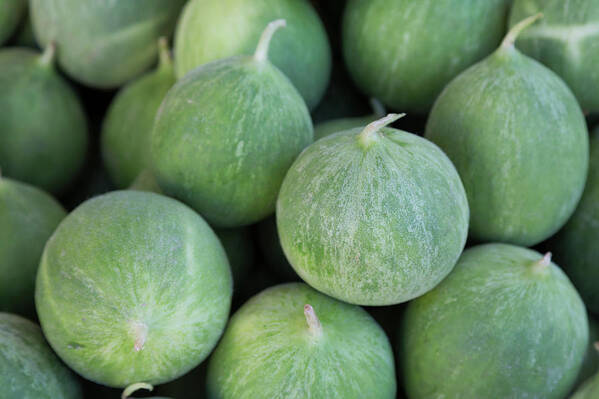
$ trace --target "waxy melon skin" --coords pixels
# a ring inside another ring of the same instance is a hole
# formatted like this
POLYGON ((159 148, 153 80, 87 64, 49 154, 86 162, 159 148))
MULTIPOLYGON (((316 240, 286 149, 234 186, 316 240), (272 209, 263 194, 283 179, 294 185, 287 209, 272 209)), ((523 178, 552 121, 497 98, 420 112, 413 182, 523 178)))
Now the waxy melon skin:
POLYGON ((49 192, 58 193, 63 192, 77 175, 85 159, 87 143, 87 123, 82 106, 74 91, 54 67, 51 59, 45 59, 38 51, 22 48, 7 48, 0 51, 0 131, 0 165, 3 175, 38 186, 49 192))
POLYGON ((213 349, 223 330, 228 317, 232 292, 232 278, 225 252, 214 233, 198 214, 177 201, 157 194, 134 191, 115 191, 87 201, 74 210, 61 224, 47 243, 38 272, 36 287, 36 306, 45 336, 58 355, 75 371, 91 381, 114 387, 124 387, 137 382, 157 384, 169 381, 185 373, 203 361, 213 349))
POLYGON ((590 144, 591 149, 589 173, 584 192, 576 210, 565 226, 550 242, 556 258, 562 265, 579 292, 589 310, 595 314, 599 314, 599 259, 599 127, 592 134, 590 144))
POLYGON ((31 321, 13 314, 0 312, 0 397, 8 399, 81 399, 82 393, 78 382, 74 375, 58 358, 52 351, 45 340, 39 327, 31 321))
POLYGON ((511 26, 515 24, 520 20, 538 12, 543 12, 543 18, 535 25, 523 32, 517 42, 517 47, 526 54, 538 60, 562 77, 575 94, 581 106, 585 112, 599 112, 599 70, 597 66, 599 59, 599 0, 515 0, 512 9, 509 20, 511 26))
POLYGON ((427 123, 425 137, 439 145, 455 165, 465 186, 471 211, 470 232, 472 238, 482 241, 497 241, 529 246, 536 244, 554 234, 568 219, 574 210, 582 193, 587 175, 589 151, 587 127, 582 112, 571 91, 559 77, 536 61, 522 54, 511 45, 502 46, 489 57, 462 73, 447 86, 436 101, 427 123))
POLYGON ((469 211, 465 192, 457 172, 449 160, 436 145, 418 136, 387 127, 375 133, 372 144, 366 149, 360 141, 361 127, 320 139, 306 149, 289 169, 280 191, 276 215, 280 241, 287 258, 300 277, 314 288, 343 301, 363 305, 386 305, 404 302, 423 294, 434 287, 451 271, 464 247, 467 235, 469 211))
POLYGON ((361 90, 369 96, 377 98, 392 110, 427 113, 444 86, 459 73, 492 52, 499 43, 504 33, 508 2, 504 0, 348 0, 343 18, 343 49, 345 62, 353 79, 361 90))
POLYGON ((192 70, 206 63, 233 56, 252 54, 264 28, 269 22, 281 18, 286 20, 288 26, 273 38, 269 58, 292 82, 304 99, 309 109, 314 109, 321 99, 327 87, 331 71, 331 51, 325 29, 316 12, 307 0, 190 0, 184 9, 176 29, 175 45, 176 73, 179 79, 192 70))
POLYGON ((11 179, 0 177, 0 311, 7 311, 22 314, 32 314, 34 310, 34 293, 35 279, 42 252, 46 242, 66 214, 62 206, 48 194, 32 186, 11 179))
POLYGON ((568 393, 576 379, 588 344, 588 325, 585 307, 575 289, 561 269, 535 251, 507 244, 486 244, 465 251, 452 273, 437 288, 408 304, 399 338, 399 356, 407 394, 411 399, 494 398, 562 399, 568 393))
POLYGON ((305 398, 322 399, 340 398, 347 399, 395 399, 396 387, 393 353, 387 337, 379 325, 360 307, 347 304, 328 297, 301 283, 290 283, 269 288, 252 298, 241 307, 232 318, 222 339, 210 360, 207 379, 208 397, 212 399, 301 399, 305 398), (311 305, 319 320, 321 329, 320 333, 312 333, 303 310, 305 305, 311 305))
POLYGON ((46 47, 51 41, 55 41, 59 50, 58 61, 62 69, 72 78, 88 86, 107 89, 118 87, 143 72, 155 62, 157 54, 156 42, 159 37, 171 34, 180 11, 185 0, 101 0, 30 0, 30 11, 36 38, 41 47, 46 47))
POLYGON ((288 79, 267 60, 260 61, 252 57, 240 56, 214 62, 198 68, 181 80, 169 91, 158 112, 151 140, 151 159, 152 169, 160 186, 167 195, 177 198, 191 206, 215 227, 230 228, 252 224, 273 213, 278 192, 287 170, 297 156, 313 139, 312 123, 304 101, 288 79))
POLYGON ((27 0, 3 0, 0 4, 0 45, 4 43, 12 35, 19 24, 26 10, 27 0))

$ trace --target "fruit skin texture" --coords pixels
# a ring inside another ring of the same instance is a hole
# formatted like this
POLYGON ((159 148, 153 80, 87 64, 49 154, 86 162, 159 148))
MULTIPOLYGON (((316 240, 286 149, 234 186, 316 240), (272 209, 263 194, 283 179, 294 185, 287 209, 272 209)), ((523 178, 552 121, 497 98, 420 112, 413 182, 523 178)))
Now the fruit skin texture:
POLYGON ((470 232, 472 238, 483 241, 498 241, 531 246, 551 236, 565 223, 575 209, 584 188, 588 166, 588 133, 583 115, 572 93, 559 77, 536 61, 522 54, 512 46, 501 46, 495 53, 462 73, 446 87, 435 103, 427 124, 425 137, 439 145, 454 163, 465 186, 471 211, 470 232))
POLYGON ((87 145, 87 122, 80 102, 72 88, 58 73, 51 64, 51 60, 45 61, 37 51, 21 48, 10 48, 0 51, 0 122, 0 163, 3 175, 38 186, 52 193, 61 193, 76 176, 83 164, 87 145))
POLYGON ((102 132, 102 154, 104 162, 117 188, 126 188, 135 180, 143 169, 149 166, 150 144, 150 138, 156 114, 165 95, 176 82, 172 62, 168 57, 168 50, 164 48, 165 54, 161 59, 161 63, 157 69, 130 83, 119 92, 111 104, 104 121, 102 132))
POLYGON ((309 109, 314 109, 321 99, 327 87, 331 70, 331 51, 325 29, 316 12, 307 0, 191 0, 185 7, 178 24, 175 39, 176 75, 180 79, 190 71, 203 64, 231 56, 252 54, 264 28, 269 22, 281 18, 286 20, 288 26, 273 38, 269 58, 292 82, 304 99, 309 109))
POLYGON ((21 314, 32 314, 34 310, 34 303, 33 299, 36 273, 45 243, 65 216, 66 212, 56 200, 46 193, 35 187, 6 178, 0 177, 0 311, 8 311, 21 314))
POLYGON ((4 43, 12 35, 19 24, 25 11, 27 2, 24 0, 3 0, 0 4, 0 45, 4 43))
POLYGON ((0 312, 0 385, 2 389, 2 398, 37 399, 80 399, 82 395, 79 383, 69 369, 64 366, 52 351, 46 342, 39 327, 31 321, 16 315, 0 312))
POLYGON ((168 194, 190 205, 216 227, 238 227, 259 221, 274 211, 277 194, 286 171, 297 156, 313 139, 313 130, 310 116, 304 102, 289 80, 275 67, 267 61, 259 61, 251 57, 240 56, 214 62, 198 68, 181 80, 169 91, 158 113, 151 140, 152 168, 160 187, 168 194))
POLYGON ((427 113, 444 86, 459 73, 491 52, 499 43, 503 34, 508 1, 504 0, 418 0, 348 0, 343 19, 343 51, 346 64, 352 77, 360 89, 370 96, 376 97, 393 110, 427 113))
POLYGON ((378 324, 362 308, 341 302, 326 296, 301 283, 289 283, 269 288, 249 300, 233 316, 222 339, 210 360, 207 381, 208 397, 212 399, 297 399, 310 397, 315 399, 342 398, 346 399, 361 398, 395 398, 396 388, 393 354, 387 337, 378 324), (311 305, 321 323, 321 335, 313 334, 308 325, 303 309, 306 304, 311 305))
POLYGON ((92 199, 82 204, 63 221, 46 245, 38 273, 36 287, 36 306, 44 333, 54 350, 69 366, 87 379, 113 387, 124 387, 136 382, 146 382, 154 385, 171 380, 185 373, 205 359, 214 347, 223 330, 228 317, 232 292, 232 280, 225 253, 217 238, 208 225, 193 211, 177 201, 157 194, 134 191, 115 191, 92 199))
POLYGON ((511 12, 509 21, 511 25, 528 16, 539 12, 543 12, 543 18, 534 26, 523 32, 517 43, 517 47, 526 54, 538 60, 558 74, 565 81, 575 94, 581 106, 585 112, 599 112, 599 71, 596 66, 599 59, 599 0, 515 0, 511 12))
POLYGON ((323 138, 307 148, 292 165, 282 185, 277 204, 277 224, 281 244, 288 260, 301 278, 313 287, 340 300, 361 305, 387 305, 403 302, 423 294, 434 287, 450 272, 463 249, 467 236, 469 211, 465 192, 455 168, 438 147, 423 138, 395 129, 385 128, 375 134, 374 142, 366 149, 360 141, 361 127, 323 138))
POLYGON ((106 89, 118 87, 143 72, 155 62, 157 53, 156 42, 160 36, 170 35, 185 0, 138 0, 116 1, 76 0, 30 0, 30 10, 36 39, 42 47, 46 47, 50 41, 56 41, 59 49, 58 60, 61 67, 70 77, 88 86, 106 89))
POLYGON ((452 273, 435 289, 410 303, 406 311, 400 336, 400 357, 405 385, 409 398, 537 398, 541 399, 562 398, 568 393, 577 376, 588 344, 588 325, 585 307, 575 289, 561 270, 547 259, 545 264, 541 264, 543 257, 535 251, 507 244, 486 244, 465 251, 452 273))
POLYGON ((565 226, 551 241, 551 248, 555 253, 556 259, 563 265, 566 272, 578 290, 585 303, 591 312, 599 315, 599 287, 597 283, 599 279, 599 249, 597 244, 599 240, 599 128, 596 128, 591 137, 591 148, 589 173, 584 192, 576 210, 565 226))

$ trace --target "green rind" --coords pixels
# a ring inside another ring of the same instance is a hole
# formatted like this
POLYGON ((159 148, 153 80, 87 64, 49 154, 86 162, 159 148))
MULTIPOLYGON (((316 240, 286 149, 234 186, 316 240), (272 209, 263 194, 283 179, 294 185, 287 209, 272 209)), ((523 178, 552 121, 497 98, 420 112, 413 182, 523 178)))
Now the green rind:
POLYGON ((49 192, 58 193, 63 192, 76 176, 81 168, 85 159, 87 143, 87 124, 82 105, 71 87, 54 69, 52 65, 42 64, 40 53, 31 49, 19 48, 8 48, 0 52, 0 141, 0 164, 2 174, 40 187, 49 192))
POLYGON ((177 27, 175 47, 176 71, 178 78, 182 78, 185 74, 203 64, 236 55, 252 55, 259 38, 266 25, 272 21, 282 18, 286 20, 286 27, 274 36, 269 53, 269 59, 290 79, 304 99, 309 109, 314 109, 321 99, 328 85, 331 69, 331 51, 324 27, 317 14, 308 1, 304 0, 192 0, 185 7, 177 27))
POLYGON ((150 140, 156 114, 169 89, 176 83, 172 64, 164 63, 156 70, 130 83, 119 92, 111 104, 103 123, 101 143, 104 163, 113 181, 118 188, 124 188, 130 185, 146 167, 149 167, 150 149, 150 140))
POLYGON ((82 393, 78 381, 69 369, 64 366, 48 346, 39 327, 27 319, 8 313, 0 313, 0 397, 8 399, 81 399, 82 393))
POLYGON ((277 204, 277 224, 281 244, 288 260, 302 279, 315 288, 340 300, 361 305, 388 305, 406 301, 423 294, 439 283, 453 268, 465 244, 468 227, 468 206, 463 186, 453 165, 437 146, 423 138, 388 127, 376 133, 372 146, 366 149, 359 142, 360 127, 323 138, 307 148, 292 165, 282 185, 277 204))
POLYGON ((454 163, 465 186, 471 211, 470 232, 472 238, 483 241, 496 241, 531 246, 551 236, 565 223, 575 209, 584 187, 588 166, 588 135, 585 120, 573 94, 558 76, 534 60, 523 55, 512 47, 501 47, 491 56, 462 73, 446 87, 435 103, 427 124, 425 137, 439 145, 454 163))
POLYGON ((592 313, 599 314, 599 287, 597 283, 599 279, 599 195, 599 128, 593 132, 590 142, 591 151, 589 173, 583 195, 576 210, 565 226, 551 241, 551 248, 560 264, 564 264, 564 269, 576 287, 587 306, 592 313))
POLYGON ((522 33, 517 42, 517 46, 526 54, 538 60, 558 74, 571 88, 585 112, 599 112, 599 71, 596 66, 599 61, 599 0, 516 0, 513 5, 509 21, 511 26, 531 15, 542 12, 544 16, 539 22, 522 33))
POLYGON ((563 272, 554 264, 540 265, 541 255, 531 250, 506 244, 486 244, 466 250, 454 270, 437 288, 410 303, 404 316, 399 353, 405 385, 409 397, 413 399, 500 398, 561 399, 567 394, 575 381, 588 343, 588 328, 586 310, 576 291, 563 272))
POLYGON ((459 73, 492 52, 499 43, 503 35, 508 4, 506 0, 350 0, 347 4, 343 19, 343 52, 347 67, 358 87, 370 97, 375 97, 394 110, 427 113, 444 86, 459 73))
POLYGON ((205 359, 215 346, 226 324, 232 296, 232 280, 225 253, 216 236, 200 216, 179 202, 157 194, 133 191, 115 191, 92 199, 82 204, 63 221, 46 245, 38 273, 36 289, 36 306, 44 333, 54 350, 73 369, 86 378, 113 387, 124 387, 137 382, 146 382, 154 385, 171 380, 185 373, 205 359), (137 351, 135 345, 144 325, 147 329, 146 339, 137 351))
POLYGON ((158 113, 151 140, 153 173, 164 192, 192 206, 214 226, 228 228, 248 225, 264 218, 274 211, 276 198, 285 173, 295 158, 313 139, 313 130, 310 116, 303 100, 287 78, 267 61, 258 61, 250 57, 234 57, 201 66, 178 82, 168 93, 158 113))
POLYGON ((160 36, 170 36, 185 0, 137 0, 115 1, 77 0, 30 0, 30 9, 35 36, 39 44, 45 48, 51 40, 57 42, 58 52, 58 61, 61 67, 69 76, 86 85, 98 88, 116 88, 142 73, 155 62, 157 54, 156 42, 160 36))
POLYGON ((29 315, 34 313, 34 290, 36 273, 45 243, 65 216, 66 212, 56 200, 44 192, 32 186, 6 178, 0 177, 0 312, 5 311, 29 315))
POLYGON ((271 287, 249 300, 232 318, 222 339, 210 360, 207 379, 208 397, 215 399, 301 399, 305 398, 320 399, 340 398, 349 399, 375 398, 380 399, 395 398, 396 385, 393 354, 387 337, 378 324, 361 308, 334 300, 299 282, 271 287), (311 305, 320 321, 323 335, 315 336, 310 333, 304 312, 305 304, 311 305))
POLYGON ((3 0, 0 4, 0 45, 10 38, 19 24, 25 12, 27 1, 25 0, 3 0))

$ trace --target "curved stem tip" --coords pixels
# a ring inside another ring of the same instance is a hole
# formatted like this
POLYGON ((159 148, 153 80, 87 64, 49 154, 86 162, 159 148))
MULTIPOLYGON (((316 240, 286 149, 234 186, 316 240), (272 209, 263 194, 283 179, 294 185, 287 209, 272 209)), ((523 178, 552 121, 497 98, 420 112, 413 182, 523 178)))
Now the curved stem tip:
POLYGON ((259 40, 256 50, 254 54, 254 59, 261 62, 267 60, 268 52, 271 40, 275 32, 280 28, 286 26, 286 19, 279 19, 269 23, 263 32, 259 40))
POLYGON ((127 399, 132 394, 136 391, 140 389, 145 389, 151 391, 153 390, 153 386, 149 383, 139 382, 140 383, 135 383, 130 385, 125 388, 121 396, 121 399, 127 399))
POLYGON ((376 133, 381 129, 385 127, 406 115, 405 113, 399 114, 393 114, 393 113, 371 123, 365 127, 359 135, 358 138, 363 146, 367 148, 373 143, 376 138, 376 133))
POLYGON ((320 322, 312 306, 307 303, 304 307, 304 312, 310 333, 315 337, 319 337, 322 333, 322 327, 320 322))
POLYGON ((551 252, 547 252, 543 257, 543 258, 538 261, 534 263, 533 268, 536 271, 541 271, 546 270, 549 265, 550 265, 552 257, 552 253, 551 252))
POLYGON ((40 63, 45 66, 52 65, 54 62, 55 57, 56 53, 56 43, 53 41, 51 41, 44 50, 40 58, 40 63))
POLYGON ((514 44, 520 33, 530 26, 543 17, 543 13, 537 13, 537 14, 530 16, 513 26, 506 35, 502 42, 501 47, 510 47, 514 46, 514 44))

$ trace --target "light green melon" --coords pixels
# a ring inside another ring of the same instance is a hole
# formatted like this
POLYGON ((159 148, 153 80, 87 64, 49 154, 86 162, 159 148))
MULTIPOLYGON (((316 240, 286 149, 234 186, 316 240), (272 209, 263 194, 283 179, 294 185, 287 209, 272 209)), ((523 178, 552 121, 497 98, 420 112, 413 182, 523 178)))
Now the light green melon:
POLYGON ((277 204, 277 224, 281 244, 288 260, 301 278, 313 287, 340 300, 361 305, 386 305, 404 302, 421 295, 433 288, 452 270, 464 246, 467 236, 469 211, 465 192, 457 172, 449 160, 437 146, 421 137, 399 130, 384 127, 401 115, 390 115, 363 128, 352 129, 318 140, 304 151, 292 165, 282 185, 277 204))
POLYGON ((232 318, 222 339, 210 360, 207 379, 208 397, 212 399, 329 399, 333 398, 354 399, 395 399, 396 385, 393 354, 387 337, 378 324, 360 307, 347 304, 328 297, 301 283, 290 283, 269 288, 251 299, 239 309, 232 318))
POLYGON ((230 307, 232 291, 231 275, 225 253, 215 234, 199 215, 177 201, 157 194, 134 191, 115 191, 88 200, 71 213, 59 226, 46 245, 38 273, 36 288, 36 306, 45 336, 58 355, 74 370, 86 378, 108 386, 121 387, 140 382, 157 384, 169 381, 187 372, 205 359, 215 346, 226 324, 230 307))
POLYGON ((215 227, 230 228, 252 224, 273 213, 278 192, 286 171, 297 156, 313 139, 313 128, 306 105, 287 77, 268 61, 267 54, 270 39, 275 30, 284 25, 285 21, 280 20, 270 23, 262 37, 254 56, 238 56, 203 65, 178 82, 168 93, 159 110, 151 139, 151 156, 152 170, 162 190, 168 195, 182 200, 201 214, 215 227))
POLYGON ((185 0, 52 0, 30 0, 30 9, 35 36, 39 44, 45 48, 50 42, 55 41, 59 47, 58 61, 62 69, 72 78, 86 85, 98 88, 116 88, 142 73, 155 62, 158 51, 155 44, 159 37, 168 36, 172 33, 177 18, 185 0))
POLYGON ((43 54, 31 49, 19 48, 7 48, 0 51, 0 166, 4 175, 35 185, 53 193, 63 192, 79 173, 85 159, 87 143, 87 123, 82 106, 74 91, 55 69, 53 64, 54 46, 49 46, 43 54))
POLYGON ((82 399, 81 389, 77 380, 71 371, 61 363, 46 342, 39 327, 32 322, 19 316, 0 312, 0 397, 4 399, 82 399))
POLYGON ((471 211, 470 236, 481 241, 497 241, 529 246, 536 244, 554 234, 568 219, 576 207, 584 187, 588 166, 588 134, 583 114, 571 91, 559 77, 536 61, 522 54, 514 47, 513 42, 520 31, 536 20, 537 15, 524 21, 512 30, 503 43, 492 55, 462 73, 448 85, 436 101, 427 123, 425 137, 439 145, 454 163, 465 186, 471 211))
POLYGON ((588 344, 588 325, 585 307, 577 292, 561 269, 550 261, 550 253, 544 257, 535 251, 507 244, 486 244, 465 251, 452 273, 435 289, 410 303, 406 311, 399 342, 399 355, 405 387, 411 399, 505 398, 562 399, 568 393, 576 379, 588 344))
POLYGON ((217 60, 237 55, 251 55, 265 26, 270 22, 277 19, 286 19, 287 28, 273 39, 269 57, 274 64, 291 80, 311 110, 320 102, 329 81, 331 66, 331 52, 324 27, 316 12, 307 0, 191 0, 185 7, 177 27, 175 42, 176 73, 180 79, 187 73, 201 65, 217 60))
POLYGON ((2 0, 0 3, 0 45, 2 45, 12 34, 18 26, 26 10, 27 0, 2 0))

